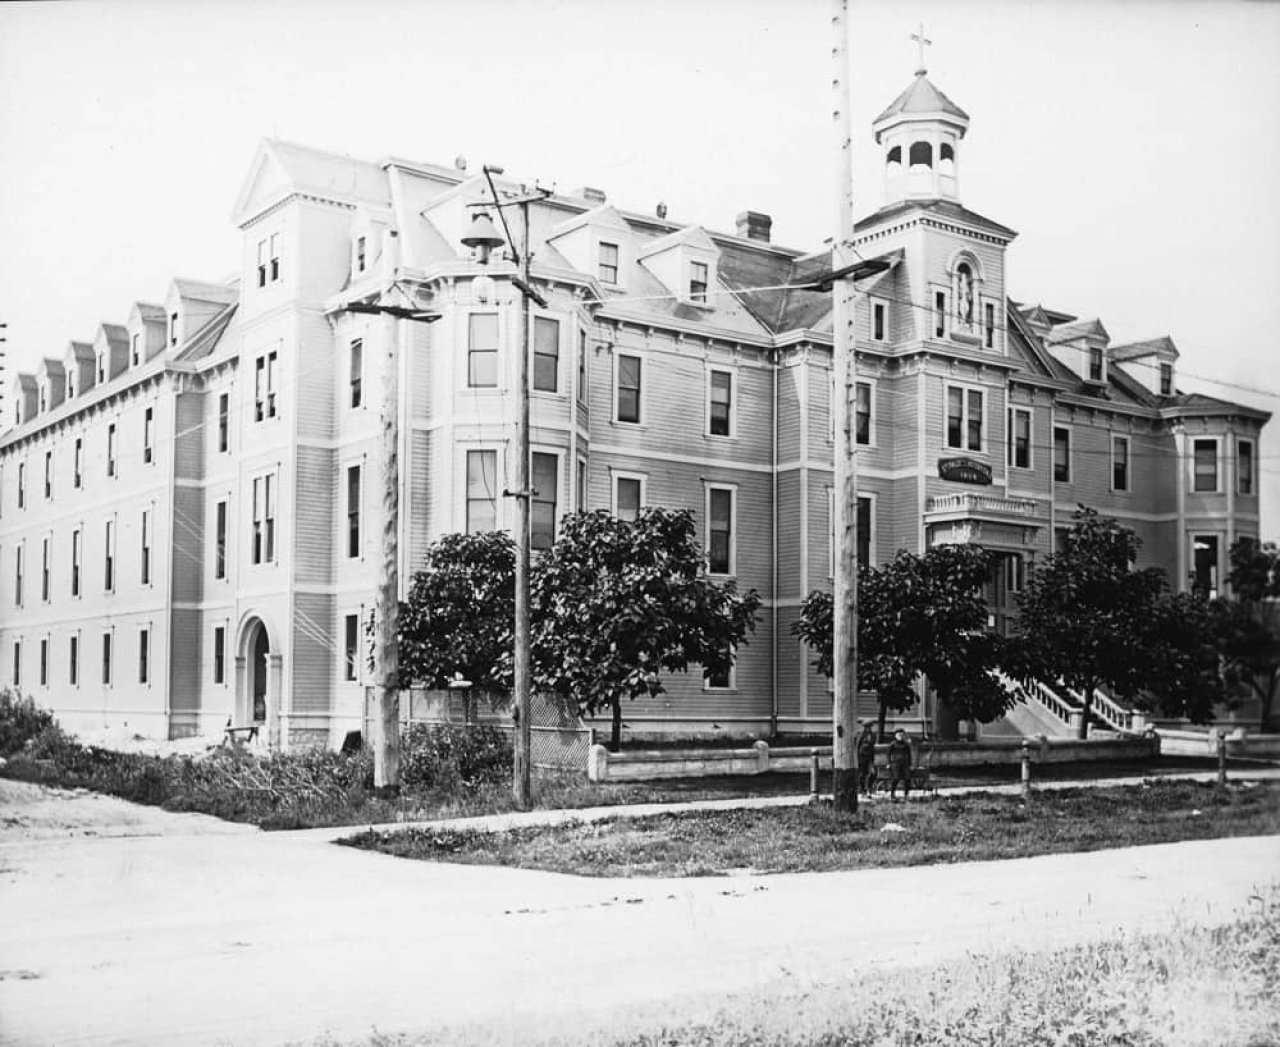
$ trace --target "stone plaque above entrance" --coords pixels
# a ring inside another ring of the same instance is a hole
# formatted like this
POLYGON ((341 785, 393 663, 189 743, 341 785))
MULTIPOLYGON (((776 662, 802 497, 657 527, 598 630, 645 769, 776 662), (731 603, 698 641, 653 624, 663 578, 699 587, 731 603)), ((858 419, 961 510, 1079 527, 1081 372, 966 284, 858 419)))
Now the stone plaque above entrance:
POLYGON ((941 478, 948 481, 979 485, 990 485, 992 481, 992 470, 990 465, 970 458, 957 457, 940 459, 938 463, 938 471, 941 478))

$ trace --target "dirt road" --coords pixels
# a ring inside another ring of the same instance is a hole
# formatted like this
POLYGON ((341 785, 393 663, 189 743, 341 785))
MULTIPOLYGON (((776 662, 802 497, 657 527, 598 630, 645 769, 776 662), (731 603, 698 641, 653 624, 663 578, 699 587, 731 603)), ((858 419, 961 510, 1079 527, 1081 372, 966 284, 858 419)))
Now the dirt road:
POLYGON ((1178 913, 1205 924, 1227 920, 1258 886, 1280 877, 1280 837, 1225 840, 1003 862, 864 872, 687 880, 589 880, 554 874, 411 862, 334 846, 312 834, 266 834, 208 819, 129 807, 99 797, 51 796, 0 782, 5 827, 0 838, 0 1044, 269 1044, 421 1030, 472 1020, 490 1024, 494 1043, 518 1043, 521 1029, 597 1021, 604 1009, 672 998, 690 1006, 708 997, 873 967, 914 964, 1012 944, 1035 947, 1079 941, 1114 931, 1154 929, 1178 913))

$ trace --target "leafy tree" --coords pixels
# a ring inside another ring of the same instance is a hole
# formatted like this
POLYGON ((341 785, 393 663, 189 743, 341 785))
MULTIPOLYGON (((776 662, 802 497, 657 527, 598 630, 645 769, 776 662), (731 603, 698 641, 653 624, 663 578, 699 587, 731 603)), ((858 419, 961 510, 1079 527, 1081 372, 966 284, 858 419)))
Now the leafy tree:
MULTIPOLYGON (((889 711, 904 711, 916 702, 914 682, 918 674, 926 675, 944 701, 948 701, 961 717, 988 721, 1002 715, 1013 699, 990 672, 1004 660, 1003 639, 986 631, 987 609, 982 589, 992 567, 991 556, 978 546, 938 546, 919 556, 903 551, 883 567, 860 566, 858 601, 858 687, 878 692, 880 736, 889 711)), ((832 594, 816 591, 809 594, 791 631, 817 652, 816 668, 829 677, 832 672, 832 594)))
POLYGON ((754 590, 740 594, 732 582, 718 584, 706 577, 704 552, 698 540, 692 512, 648 507, 633 521, 622 521, 603 511, 566 516, 556 543, 539 561, 531 585, 534 675, 539 686, 575 704, 583 714, 594 714, 606 708, 612 712, 611 747, 616 751, 621 743, 622 701, 664 692, 661 673, 686 671, 691 663, 701 664, 711 674, 727 671, 736 649, 754 628, 760 599, 754 590))
POLYGON ((1131 568, 1140 544, 1134 531, 1083 506, 1075 514, 1062 551, 1049 556, 1032 570, 1020 599, 1021 650, 1032 673, 1060 680, 1081 695, 1084 708, 1079 737, 1086 738, 1095 690, 1105 686, 1122 698, 1133 700, 1147 682, 1149 663, 1145 654, 1164 587, 1163 573, 1155 568, 1139 571, 1131 568))
POLYGON ((1280 552, 1275 543, 1259 543, 1250 539, 1241 539, 1230 548, 1231 570, 1227 578, 1236 599, 1224 601, 1221 643, 1225 674, 1229 682, 1249 686, 1261 703, 1260 728, 1265 731, 1272 726, 1274 704, 1280 677, 1280 552))
POLYGON ((457 674, 472 682, 474 691, 496 702, 506 697, 512 687, 512 662, 515 546, 511 538, 503 532, 446 535, 428 547, 423 569, 415 574, 407 600, 400 605, 398 638, 401 687, 416 683, 443 688, 457 674))
POLYGON ((1222 601, 1211 601, 1201 592, 1162 593, 1153 604, 1151 616, 1146 623, 1146 638, 1134 655, 1144 659, 1145 688, 1134 700, 1138 706, 1171 717, 1184 717, 1198 723, 1211 721, 1218 703, 1231 702, 1231 690, 1221 668, 1220 650, 1229 625, 1231 608, 1222 601))

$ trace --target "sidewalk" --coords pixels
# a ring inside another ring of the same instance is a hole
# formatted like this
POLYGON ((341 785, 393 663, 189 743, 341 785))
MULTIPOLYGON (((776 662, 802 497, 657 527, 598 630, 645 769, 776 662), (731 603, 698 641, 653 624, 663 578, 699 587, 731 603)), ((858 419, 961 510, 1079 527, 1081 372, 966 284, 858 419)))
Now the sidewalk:
MULTIPOLYGON (((288 831, 273 834, 300 840, 333 842, 367 830, 391 832, 413 829, 448 829, 456 831, 499 832, 522 828, 559 825, 576 822, 588 823, 619 818, 641 818, 664 814, 700 811, 802 806, 811 802, 808 793, 790 796, 746 797, 719 800, 681 801, 566 809, 535 810, 459 818, 341 826, 288 831)), ((1139 786, 1153 778, 1128 777, 1103 779, 1061 780, 1032 783, 1033 791, 1044 791, 1094 787, 1139 786)), ((1021 794, 1021 783, 1010 784, 943 787, 936 790, 937 796, 960 796, 978 793, 1021 794)), ((1252 781, 1280 781, 1280 767, 1260 764, 1257 769, 1230 771, 1229 782, 1252 781)), ((1159 780, 1216 781, 1216 772, 1189 771, 1161 774, 1159 780)), ((888 801, 886 796, 859 798, 859 804, 875 804, 888 801)), ((829 802, 830 794, 820 797, 829 802)))

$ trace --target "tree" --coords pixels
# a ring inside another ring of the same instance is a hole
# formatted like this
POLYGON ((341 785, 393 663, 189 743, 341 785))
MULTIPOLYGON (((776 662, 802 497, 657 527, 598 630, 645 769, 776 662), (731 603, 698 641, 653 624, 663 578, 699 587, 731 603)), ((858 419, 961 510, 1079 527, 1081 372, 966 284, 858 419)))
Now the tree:
POLYGON ((1280 552, 1275 543, 1259 543, 1250 539, 1240 539, 1229 550, 1231 567, 1227 580, 1236 599, 1224 601, 1221 650, 1226 677, 1230 683, 1247 685, 1261 702, 1260 729, 1265 731, 1272 727, 1274 704, 1280 677, 1280 552))
POLYGON ((1185 593, 1162 593, 1154 603, 1151 616, 1146 624, 1146 638, 1136 655, 1145 654, 1145 687, 1135 700, 1137 705, 1170 717, 1185 717, 1198 724, 1212 720, 1217 704, 1231 701, 1231 690, 1223 673, 1220 654, 1224 639, 1231 629, 1231 609, 1224 601, 1211 601, 1201 592, 1185 593))
MULTIPOLYGON (((916 700, 914 681, 922 673, 961 717, 988 721, 1001 715, 1014 699, 992 674, 1004 657, 1003 639, 986 631, 987 610, 982 588, 993 565, 990 555, 978 546, 938 546, 919 556, 903 551, 883 567, 859 566, 858 686, 878 692, 879 733, 882 738, 888 711, 906 711, 916 700)), ((818 653, 814 663, 821 673, 832 675, 831 594, 817 590, 809 594, 791 631, 818 653)))
POLYGON ((761 599, 754 590, 740 594, 732 582, 717 584, 706 576, 704 551, 697 540, 694 518, 690 511, 647 507, 635 521, 620 520, 604 511, 566 516, 556 543, 539 561, 531 584, 534 676, 537 685, 576 705, 580 712, 591 715, 608 708, 612 715, 611 749, 620 748, 623 700, 663 693, 662 673, 687 671, 690 664, 701 664, 710 675, 726 672, 754 626, 761 599))
POLYGON ((1154 568, 1139 571, 1132 568, 1140 543, 1132 530, 1083 506, 1076 511, 1062 551, 1049 556, 1031 571, 1020 599, 1021 648, 1033 674, 1061 680, 1080 695, 1084 708, 1079 737, 1086 738, 1095 690, 1105 686, 1122 698, 1135 699, 1147 681, 1149 662, 1146 655, 1165 583, 1162 572, 1154 568))
POLYGON ((446 535, 427 548, 423 569, 414 575, 408 599, 399 606, 400 687, 418 683, 442 689, 458 674, 472 683, 474 691, 494 701, 505 700, 512 686, 512 641, 514 618, 514 581, 515 545, 504 532, 446 535))

